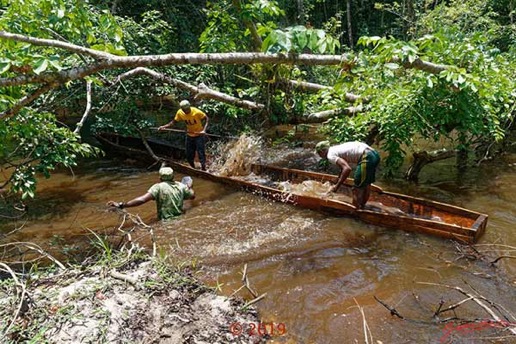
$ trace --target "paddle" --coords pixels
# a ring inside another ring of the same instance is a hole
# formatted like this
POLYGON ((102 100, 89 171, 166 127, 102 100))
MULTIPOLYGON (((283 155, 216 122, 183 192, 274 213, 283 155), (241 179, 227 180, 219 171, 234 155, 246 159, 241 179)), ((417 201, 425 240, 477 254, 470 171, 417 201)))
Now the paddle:
MULTIPOLYGON (((240 137, 230 136, 224 136, 213 134, 204 133, 206 134, 203 134, 209 137, 221 138, 226 139, 224 138, 238 140, 239 138, 240 137)), ((185 131, 180 129, 170 129, 170 128, 159 130, 155 127, 150 127, 149 129, 157 131, 168 131, 180 133, 185 133, 185 131)))

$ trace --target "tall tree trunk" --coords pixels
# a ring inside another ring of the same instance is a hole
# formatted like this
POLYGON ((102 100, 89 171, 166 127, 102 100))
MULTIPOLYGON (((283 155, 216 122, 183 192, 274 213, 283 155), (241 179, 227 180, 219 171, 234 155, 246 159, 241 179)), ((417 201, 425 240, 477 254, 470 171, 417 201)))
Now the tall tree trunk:
POLYGON ((405 16, 406 20, 402 21, 404 22, 404 33, 407 38, 410 37, 410 31, 413 25, 415 25, 415 11, 414 4, 413 0, 407 0, 405 1, 404 2, 403 11, 405 12, 405 16))
POLYGON ((305 16, 304 1, 305 0, 297 0, 298 15, 298 19, 300 24, 305 24, 306 20, 305 16))
MULTIPOLYGON (((257 29, 255 25, 252 21, 246 19, 242 19, 243 22, 246 27, 250 32, 251 33, 252 41, 253 51, 257 52, 261 51, 262 41, 262 40, 258 33, 257 29)), ((241 8, 241 1, 239 0, 232 0, 233 5, 234 5, 238 12, 240 16, 242 11, 241 8)))
POLYGON ((354 45, 352 28, 352 24, 351 5, 351 0, 347 0, 346 6, 347 18, 348 36, 349 42, 349 46, 353 51, 354 49, 354 45))

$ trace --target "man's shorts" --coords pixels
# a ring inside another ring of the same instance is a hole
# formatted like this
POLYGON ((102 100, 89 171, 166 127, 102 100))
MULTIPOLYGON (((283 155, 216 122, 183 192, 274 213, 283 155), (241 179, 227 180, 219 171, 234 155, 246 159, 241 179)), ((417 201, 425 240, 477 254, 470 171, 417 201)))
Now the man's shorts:
POLYGON ((375 182, 375 177, 376 169, 380 161, 380 157, 378 153, 374 150, 367 150, 362 156, 360 160, 357 165, 356 170, 354 174, 354 186, 358 188, 362 188, 375 182))

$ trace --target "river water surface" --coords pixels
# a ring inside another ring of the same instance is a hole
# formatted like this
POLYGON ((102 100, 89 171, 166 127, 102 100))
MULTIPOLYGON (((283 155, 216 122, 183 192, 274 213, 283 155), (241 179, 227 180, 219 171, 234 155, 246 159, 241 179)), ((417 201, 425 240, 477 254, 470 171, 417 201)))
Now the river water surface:
MULTIPOLYGON (((165 252, 177 262, 194 261, 202 267, 200 277, 211 286, 219 285, 222 294, 230 295, 242 286, 242 270, 246 264, 250 286, 258 294, 266 293, 266 297, 256 304, 264 322, 284 323, 286 335, 273 334, 270 341, 276 343, 366 343, 365 334, 369 332, 368 343, 446 343, 453 336, 453 343, 490 342, 511 342, 510 339, 485 339, 493 333, 483 330, 451 333, 433 315, 441 300, 448 306, 467 298, 457 291, 443 286, 456 286, 503 306, 505 314, 516 314, 516 259, 503 258, 493 266, 487 263, 503 255, 516 256, 516 155, 508 155, 496 163, 496 175, 486 166, 456 178, 453 165, 428 166, 422 173, 419 186, 399 181, 378 183, 385 189, 458 205, 490 215, 487 230, 476 249, 487 258, 483 262, 460 250, 454 242, 419 234, 371 226, 350 218, 335 217, 274 202, 194 177, 195 201, 188 201, 186 214, 174 221, 163 224, 156 221, 155 202, 128 210, 156 229, 155 233, 161 252, 165 252), (389 310, 376 301, 375 297, 400 313, 405 319, 391 316, 389 310)), ((107 200, 126 201, 142 194, 158 179, 156 171, 128 167, 108 159, 83 164, 73 172, 67 171, 56 173, 50 179, 41 181, 38 187, 38 199, 29 203, 30 218, 3 225, 4 232, 19 228, 9 239, 35 242, 52 251, 57 241, 71 248, 92 239, 90 230, 100 234, 113 234, 120 223, 120 214, 106 209, 107 200)), ((470 301, 438 318, 484 319, 491 318, 482 308, 470 301)), ((237 293, 249 301, 254 298, 245 288, 237 293)), ((150 237, 142 232, 139 240, 144 244, 150 245, 150 237)))

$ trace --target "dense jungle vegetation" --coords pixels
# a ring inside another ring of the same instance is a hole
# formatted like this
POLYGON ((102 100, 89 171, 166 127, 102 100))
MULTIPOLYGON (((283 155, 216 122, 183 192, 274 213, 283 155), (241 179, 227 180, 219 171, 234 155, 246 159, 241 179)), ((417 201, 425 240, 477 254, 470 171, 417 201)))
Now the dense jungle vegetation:
POLYGON ((516 0, 422 0, 382 1, 360 0, 333 1, 321 0, 273 1, 263 0, 177 1, 157 0, 113 1, 37 0, 1 0, 0 34, 0 158, 2 169, 0 184, 3 196, 34 197, 37 176, 48 176, 58 166, 73 167, 79 158, 100 153, 81 139, 83 121, 89 114, 95 130, 108 130, 128 134, 156 125, 146 110, 156 110, 155 99, 203 99, 202 108, 214 116, 214 133, 237 133, 244 130, 262 130, 271 125, 285 123, 297 124, 318 122, 334 142, 353 139, 373 142, 386 153, 384 172, 389 176, 397 172, 406 156, 417 151, 416 141, 435 142, 448 141, 450 151, 469 164, 478 163, 508 149, 516 111, 516 0), (78 120, 64 123, 63 118, 71 116, 78 120))

